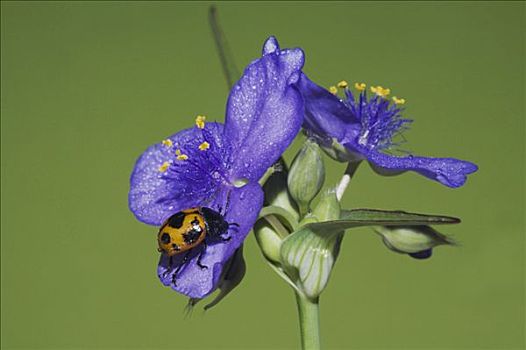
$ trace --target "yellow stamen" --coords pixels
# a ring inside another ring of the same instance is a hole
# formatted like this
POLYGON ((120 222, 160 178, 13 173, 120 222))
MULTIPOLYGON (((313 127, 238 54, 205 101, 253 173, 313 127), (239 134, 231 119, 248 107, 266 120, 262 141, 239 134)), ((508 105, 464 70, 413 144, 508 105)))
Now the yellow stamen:
POLYGON ((366 84, 364 83, 355 83, 354 86, 357 90, 362 91, 364 91, 366 88, 366 84))
POLYGON ((207 142, 205 141, 201 143, 198 148, 200 149, 198 150, 205 151, 210 148, 210 144, 207 142))
POLYGON ((381 86, 377 86, 375 87, 373 86, 369 89, 371 89, 371 92, 375 93, 377 96, 384 97, 384 98, 390 94, 390 89, 386 88, 384 88, 381 86))
POLYGON ((398 104, 402 105, 406 103, 404 102, 406 102, 404 98, 398 98, 395 96, 393 96, 392 99, 395 104, 400 105, 398 104))
POLYGON ((348 87, 348 82, 344 80, 341 81, 337 83, 337 87, 342 88, 343 88, 343 89, 348 87))
POLYGON ((158 168, 159 172, 160 172, 164 173, 168 168, 170 165, 170 163, 166 161, 158 168))
POLYGON ((169 148, 173 146, 173 142, 169 139, 166 139, 162 141, 162 144, 167 147, 169 148))
POLYGON ((182 153, 178 148, 175 153, 176 153, 177 157, 176 156, 177 160, 187 160, 188 158, 189 157, 185 154, 182 154, 182 153))
POLYGON ((336 86, 330 86, 329 89, 330 93, 335 94, 333 95, 337 94, 338 90, 336 86))
POLYGON ((195 120, 196 126, 200 129, 204 129, 205 125, 206 116, 198 115, 195 120))

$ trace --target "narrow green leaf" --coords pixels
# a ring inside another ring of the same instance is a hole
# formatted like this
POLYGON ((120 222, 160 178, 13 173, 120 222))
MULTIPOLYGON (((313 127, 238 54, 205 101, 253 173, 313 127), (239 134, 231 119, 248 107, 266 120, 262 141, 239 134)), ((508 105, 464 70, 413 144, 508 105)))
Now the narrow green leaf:
POLYGON ((341 219, 309 224, 305 226, 317 232, 328 234, 344 230, 355 227, 366 226, 412 226, 427 225, 450 224, 460 223, 460 219, 454 217, 434 215, 411 213, 403 211, 389 211, 370 209, 356 209, 352 210, 342 210, 340 218, 341 219))

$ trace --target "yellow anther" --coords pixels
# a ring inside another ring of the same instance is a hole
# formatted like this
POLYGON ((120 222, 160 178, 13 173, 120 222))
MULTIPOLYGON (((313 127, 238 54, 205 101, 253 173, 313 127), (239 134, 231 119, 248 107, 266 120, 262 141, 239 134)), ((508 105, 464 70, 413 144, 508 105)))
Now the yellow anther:
POLYGON ((366 84, 364 83, 355 83, 354 86, 357 90, 362 91, 364 91, 366 88, 366 84))
POLYGON ((369 89, 371 89, 371 92, 375 93, 377 96, 384 97, 388 96, 390 93, 390 89, 386 88, 384 88, 381 86, 377 86, 375 87, 373 86, 369 89))
POLYGON ((206 116, 198 115, 195 120, 196 126, 200 129, 204 129, 205 125, 206 116))
POLYGON ((395 96, 393 96, 392 99, 395 104, 400 105, 398 104, 402 105, 406 103, 404 102, 406 102, 404 98, 398 98, 395 96))
POLYGON ((338 90, 336 86, 330 86, 329 89, 330 93, 335 94, 333 95, 337 94, 338 90))
POLYGON ((158 168, 159 172, 160 172, 164 173, 168 168, 170 165, 170 163, 166 161, 158 168))
POLYGON ((342 88, 343 88, 343 89, 348 87, 348 82, 344 80, 341 81, 337 83, 337 87, 342 88))
POLYGON ((200 149, 198 150, 205 151, 210 148, 210 144, 207 142, 205 141, 201 143, 198 148, 200 149))
POLYGON ((189 157, 185 154, 182 154, 182 153, 178 148, 175 153, 176 153, 177 159, 178 160, 187 160, 188 158, 189 157))
POLYGON ((162 144, 167 147, 169 148, 173 146, 173 142, 169 139, 166 139, 162 141, 162 144))

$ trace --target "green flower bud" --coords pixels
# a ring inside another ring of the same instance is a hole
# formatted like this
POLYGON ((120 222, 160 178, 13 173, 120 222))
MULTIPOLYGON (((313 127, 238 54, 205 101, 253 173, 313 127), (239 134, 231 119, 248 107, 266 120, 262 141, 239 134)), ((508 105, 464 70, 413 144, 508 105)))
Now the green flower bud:
POLYGON ((282 239, 280 236, 273 228, 266 219, 259 219, 254 226, 254 231, 255 237, 260 248, 265 258, 269 261, 276 264, 280 264, 280 252, 282 239))
POLYGON ((334 189, 329 190, 324 192, 319 201, 317 205, 314 209, 312 213, 318 220, 320 222, 326 221, 335 220, 339 219, 341 210, 340 203, 336 197, 336 193, 334 189))
POLYGON ((293 161, 287 180, 289 192, 298 205, 302 215, 308 212, 310 203, 318 193, 322 187, 325 179, 325 171, 322 156, 318 144, 311 139, 307 139, 299 152, 293 161))
POLYGON ((396 252, 401 253, 408 254, 412 257, 419 259, 429 258, 432 252, 432 248, 439 245, 450 245, 455 243, 451 239, 435 230, 429 226, 393 226, 389 227, 379 226, 374 229, 382 238, 385 245, 390 249, 396 252))
POLYGON ((299 219, 299 215, 297 207, 290 195, 287 188, 287 178, 288 170, 284 161, 281 158, 274 166, 274 172, 268 179, 263 186, 263 188, 265 195, 265 206, 274 206, 281 207, 292 215, 296 221, 299 219))
POLYGON ((320 295, 327 285, 335 262, 338 256, 343 235, 343 232, 314 232, 307 226, 300 229, 287 237, 283 242, 281 249, 281 258, 283 267, 290 279, 302 293, 312 300, 316 299, 320 295))

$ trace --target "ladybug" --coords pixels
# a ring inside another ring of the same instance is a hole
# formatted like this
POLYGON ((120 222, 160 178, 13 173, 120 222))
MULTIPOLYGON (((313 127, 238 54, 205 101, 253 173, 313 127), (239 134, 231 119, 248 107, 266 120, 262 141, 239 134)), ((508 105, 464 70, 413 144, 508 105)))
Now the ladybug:
POLYGON ((208 207, 195 207, 184 210, 178 212, 169 217, 160 228, 158 234, 158 251, 170 257, 169 268, 167 272, 172 269, 174 256, 185 253, 184 257, 174 273, 172 279, 175 285, 176 275, 189 259, 189 255, 196 249, 200 249, 196 264, 203 269, 209 268, 202 264, 202 258, 206 250, 208 243, 229 241, 231 237, 224 237, 231 226, 240 227, 235 223, 228 223, 222 214, 208 207))

